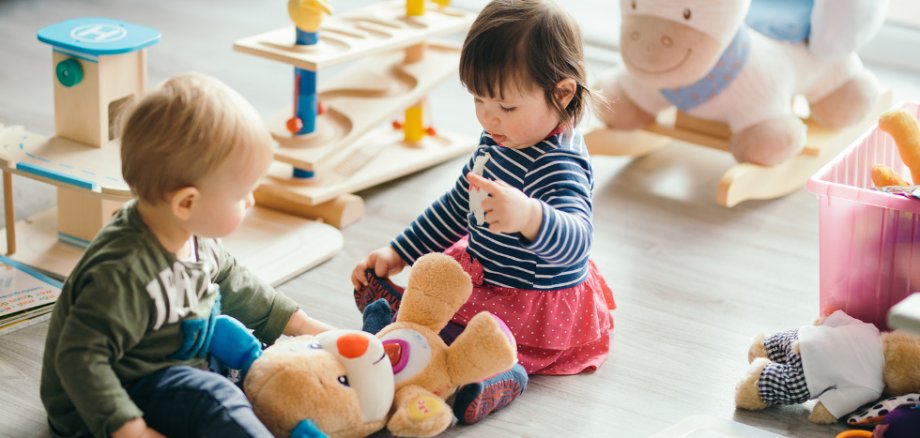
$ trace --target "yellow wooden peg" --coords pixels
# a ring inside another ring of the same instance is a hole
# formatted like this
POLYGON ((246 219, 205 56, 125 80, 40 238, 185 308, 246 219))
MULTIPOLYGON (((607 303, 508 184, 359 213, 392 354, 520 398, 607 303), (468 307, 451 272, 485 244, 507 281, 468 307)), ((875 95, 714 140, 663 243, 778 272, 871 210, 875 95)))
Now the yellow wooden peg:
POLYGON ((333 10, 326 0, 289 0, 288 5, 288 12, 290 17, 297 27, 303 31, 308 32, 317 32, 319 29, 325 14, 329 15, 333 15, 333 10))
POLYGON ((424 109, 421 103, 419 103, 405 110, 405 121, 403 126, 405 142, 409 144, 418 143, 423 139, 425 134, 424 121, 424 109))
POLYGON ((407 0, 406 6, 407 16, 420 16, 424 15, 425 11, 425 0, 407 0))

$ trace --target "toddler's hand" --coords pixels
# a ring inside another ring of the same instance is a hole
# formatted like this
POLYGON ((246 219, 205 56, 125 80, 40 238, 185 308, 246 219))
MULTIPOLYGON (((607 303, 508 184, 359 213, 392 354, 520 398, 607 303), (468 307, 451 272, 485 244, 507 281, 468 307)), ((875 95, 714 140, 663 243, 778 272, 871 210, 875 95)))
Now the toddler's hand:
POLYGON ((355 289, 359 289, 363 286, 367 285, 367 280, 364 272, 369 268, 373 268, 377 276, 384 278, 397 274, 405 268, 406 263, 391 247, 387 246, 373 251, 368 256, 366 260, 358 264, 353 271, 352 280, 355 289))
POLYGON ((143 418, 135 418, 124 423, 123 425, 113 432, 112 437, 115 438, 129 437, 134 438, 165 438, 165 436, 153 429, 147 426, 143 418))
POLYGON ((519 190, 500 180, 496 181, 487 179, 471 172, 466 175, 471 184, 487 192, 490 196, 482 201, 482 206, 485 213, 485 221, 488 225, 491 232, 510 233, 520 232, 529 242, 534 240, 542 222, 542 209, 538 201, 529 197, 519 190))

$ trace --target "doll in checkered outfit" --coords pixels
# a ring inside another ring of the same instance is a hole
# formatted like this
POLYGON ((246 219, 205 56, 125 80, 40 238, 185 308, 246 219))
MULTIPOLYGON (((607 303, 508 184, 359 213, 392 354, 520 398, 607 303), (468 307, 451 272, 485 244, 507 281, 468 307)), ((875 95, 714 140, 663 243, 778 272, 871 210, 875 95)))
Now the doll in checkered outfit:
POLYGON ((829 424, 869 402, 879 399, 883 395, 897 395, 920 391, 920 338, 903 332, 880 333, 876 326, 854 319, 840 310, 815 324, 766 336, 758 335, 749 352, 750 366, 746 375, 736 387, 736 407, 756 411, 774 405, 798 404, 813 399, 819 400, 809 418, 812 422, 829 424))

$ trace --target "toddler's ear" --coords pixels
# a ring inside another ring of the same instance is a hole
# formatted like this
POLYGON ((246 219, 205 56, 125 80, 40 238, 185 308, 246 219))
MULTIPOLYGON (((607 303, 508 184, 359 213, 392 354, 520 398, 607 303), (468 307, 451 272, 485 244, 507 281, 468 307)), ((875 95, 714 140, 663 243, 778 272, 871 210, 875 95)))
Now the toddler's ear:
POLYGON ((553 90, 553 98, 557 101, 561 108, 567 108, 568 105, 574 97, 577 89, 577 84, 575 80, 571 78, 565 78, 556 83, 553 90))
POLYGON ((199 193, 195 187, 187 186, 174 191, 169 198, 169 202, 172 213, 178 218, 182 220, 187 220, 190 218, 192 210, 197 202, 198 201, 199 193))

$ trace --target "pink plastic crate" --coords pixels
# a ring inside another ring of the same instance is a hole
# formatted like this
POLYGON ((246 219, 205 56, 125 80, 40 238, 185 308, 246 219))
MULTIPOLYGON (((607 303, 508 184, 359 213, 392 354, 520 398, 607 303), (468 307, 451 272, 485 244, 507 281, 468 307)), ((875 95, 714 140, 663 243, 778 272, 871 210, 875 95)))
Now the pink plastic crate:
MULTIPOLYGON (((808 190, 817 194, 819 199, 820 287, 820 305, 822 316, 841 309, 856 318, 873 323, 881 329, 887 330, 886 318, 888 310, 911 293, 920 290, 920 201, 872 190, 871 169, 874 164, 886 164, 910 182, 910 171, 902 162, 893 139, 886 133, 879 130, 876 124, 873 128, 818 171, 807 184, 808 190)), ((920 109, 916 102, 901 105, 920 120, 920 109)))

